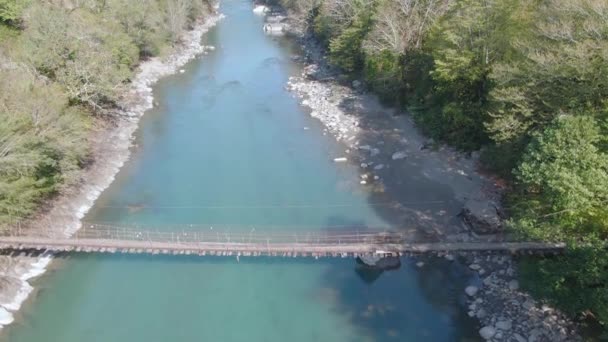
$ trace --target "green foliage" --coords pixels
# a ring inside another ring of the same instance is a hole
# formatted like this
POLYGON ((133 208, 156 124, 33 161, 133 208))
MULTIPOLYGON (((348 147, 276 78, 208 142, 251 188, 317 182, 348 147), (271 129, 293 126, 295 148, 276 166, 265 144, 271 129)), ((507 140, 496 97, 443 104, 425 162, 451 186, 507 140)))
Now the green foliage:
POLYGON ((138 59, 138 51, 129 38, 121 29, 118 23, 106 20, 101 21, 91 12, 79 9, 68 12, 50 5, 38 4, 31 7, 28 14, 27 28, 23 34, 23 44, 30 62, 40 71, 64 85, 71 101, 88 105, 95 109, 103 108, 115 102, 122 91, 121 85, 131 76, 131 69, 138 59))
POLYGON ((539 197, 546 209, 558 214, 562 225, 582 226, 598 223, 608 234, 608 221, 603 221, 608 215, 607 205, 608 201, 608 155, 597 148, 598 144, 603 138, 596 122, 591 115, 583 116, 563 116, 537 136, 528 147, 516 172, 517 178, 529 193, 539 197))
POLYGON ((520 263, 520 273, 522 286, 536 297, 544 299, 559 307, 567 313, 574 317, 579 317, 584 314, 593 315, 599 322, 608 322, 608 252, 603 241, 590 241, 586 245, 570 248, 564 255, 548 258, 528 258, 520 263))
POLYGON ((582 112, 598 113, 606 108, 606 98, 608 98, 608 26, 605 21, 608 16, 608 8, 602 0, 551 0, 529 12, 533 23, 525 35, 520 34, 512 45, 515 50, 511 58, 500 60, 495 66, 491 76, 496 85, 490 94, 493 105, 491 112, 492 119, 486 125, 493 139, 500 142, 517 140, 551 123, 556 116, 563 112, 582 112))
POLYGON ((114 0, 50 1, 0 0, 0 109, 0 227, 34 213, 39 203, 65 185, 76 181, 89 156, 87 137, 91 123, 90 113, 105 114, 116 105, 140 58, 156 55, 173 42, 183 29, 199 16, 210 11, 210 2, 203 0, 114 0))
POLYGON ((361 48, 363 41, 371 26, 371 17, 368 10, 362 10, 350 26, 345 29, 341 34, 331 39, 329 47, 330 54, 330 61, 335 65, 350 73, 361 70, 364 63, 364 56, 361 48))
POLYGON ((404 69, 404 64, 402 60, 402 56, 394 53, 388 50, 383 50, 382 52, 372 55, 366 56, 365 60, 364 77, 367 84, 385 101, 394 103, 400 101, 401 97, 405 90, 403 88, 405 84, 403 79, 404 69))
POLYGON ((31 75, 24 69, 0 71, 0 146, 0 225, 13 219, 17 219, 31 213, 40 199, 56 190, 61 183, 72 181, 86 156, 86 147, 87 121, 85 116, 75 108, 68 108, 67 100, 60 87, 50 84, 31 75))
POLYGON ((9 24, 18 22, 21 18, 22 12, 25 7, 30 0, 0 0, 0 22, 3 22, 9 24))

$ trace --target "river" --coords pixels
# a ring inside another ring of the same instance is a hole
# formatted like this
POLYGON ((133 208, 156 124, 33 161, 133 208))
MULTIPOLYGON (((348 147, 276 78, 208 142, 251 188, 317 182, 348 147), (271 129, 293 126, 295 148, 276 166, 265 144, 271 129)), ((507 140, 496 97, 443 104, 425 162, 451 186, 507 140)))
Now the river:
MULTIPOLYGON (((323 129, 284 87, 289 77, 302 71, 291 57, 299 52, 290 40, 263 35, 263 18, 253 15, 251 0, 224 0, 220 10, 227 17, 205 35, 206 44, 216 46, 215 52, 189 63, 183 73, 161 80, 154 89, 158 106, 146 114, 140 124, 132 157, 89 213, 84 221, 154 225, 197 224, 197 229, 212 231, 213 226, 256 233, 256 229, 301 230, 338 229, 342 226, 389 228, 359 183, 357 169, 347 163, 337 164, 332 159, 342 148, 329 136, 323 134, 323 129)), ((437 258, 424 259, 425 264, 421 269, 414 264, 419 260, 404 259, 401 269, 374 275, 356 268, 354 259, 254 258, 180 256, 82 255, 60 257, 54 268, 35 281, 36 292, 24 306, 15 323, 4 329, 2 339, 18 342, 63 341, 267 341, 461 341, 478 339, 474 324, 466 315, 463 293, 469 275, 460 264, 437 258)))

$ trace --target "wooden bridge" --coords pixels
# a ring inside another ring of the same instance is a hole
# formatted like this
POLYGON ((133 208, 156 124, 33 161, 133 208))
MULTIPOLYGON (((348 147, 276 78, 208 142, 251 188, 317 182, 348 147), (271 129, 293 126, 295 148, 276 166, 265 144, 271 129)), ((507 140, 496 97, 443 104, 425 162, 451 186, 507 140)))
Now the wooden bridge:
POLYGON ((86 224, 71 237, 40 231, 35 234, 28 228, 26 235, 20 230, 5 231, 0 236, 0 249, 17 250, 46 250, 54 252, 82 252, 148 254, 182 254, 186 255, 247 256, 320 257, 394 256, 429 253, 490 252, 517 253, 532 253, 559 252, 564 248, 563 244, 528 242, 408 242, 405 233, 397 231, 386 231, 369 229, 353 230, 348 231, 343 229, 311 231, 273 231, 259 232, 254 229, 247 231, 208 227, 204 229, 189 226, 179 231, 155 230, 99 224, 86 224))

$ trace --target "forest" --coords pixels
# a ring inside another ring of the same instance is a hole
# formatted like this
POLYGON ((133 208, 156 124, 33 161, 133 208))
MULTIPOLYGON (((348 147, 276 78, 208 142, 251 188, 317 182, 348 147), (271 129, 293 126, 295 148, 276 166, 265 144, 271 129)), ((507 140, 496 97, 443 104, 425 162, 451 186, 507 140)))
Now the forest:
POLYGON ((436 141, 451 145, 465 152, 480 151, 483 167, 506 180, 509 185, 504 205, 508 213, 507 229, 521 238, 549 241, 565 241, 569 247, 564 255, 548 258, 520 259, 520 271, 523 285, 533 294, 556 305, 576 319, 589 318, 608 325, 608 253, 606 249, 608 230, 608 3, 604 0, 279 0, 280 4, 290 11, 305 30, 323 45, 331 63, 353 78, 361 80, 385 102, 409 111, 421 129, 436 141))
POLYGON ((181 33, 211 10, 211 2, 204 0, 0 0, 0 227, 20 220, 35 212, 41 201, 59 192, 67 186, 79 181, 79 173, 91 160, 90 133, 103 123, 112 122, 120 111, 118 102, 139 63, 147 58, 166 55, 178 41, 181 33))

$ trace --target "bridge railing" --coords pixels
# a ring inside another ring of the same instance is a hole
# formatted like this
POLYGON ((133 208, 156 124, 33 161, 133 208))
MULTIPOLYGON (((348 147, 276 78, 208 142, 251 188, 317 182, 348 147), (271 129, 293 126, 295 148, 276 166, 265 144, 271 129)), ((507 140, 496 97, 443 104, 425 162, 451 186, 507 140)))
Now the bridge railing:
MULTIPOLYGON (((171 230, 161 227, 154 229, 144 226, 125 226, 109 224, 83 223, 82 227, 68 238, 79 240, 107 240, 122 241, 167 242, 186 245, 207 244, 215 243, 220 244, 253 244, 258 245, 299 244, 322 245, 371 244, 392 244, 404 242, 407 236, 404 232, 390 231, 386 229, 356 228, 341 227, 337 229, 313 230, 265 230, 261 228, 245 230, 241 227, 234 229, 227 227, 207 227, 186 225, 181 228, 173 226, 171 230)), ((0 232, 0 236, 21 236, 66 239, 66 235, 53 230, 37 229, 13 229, 0 232)))

